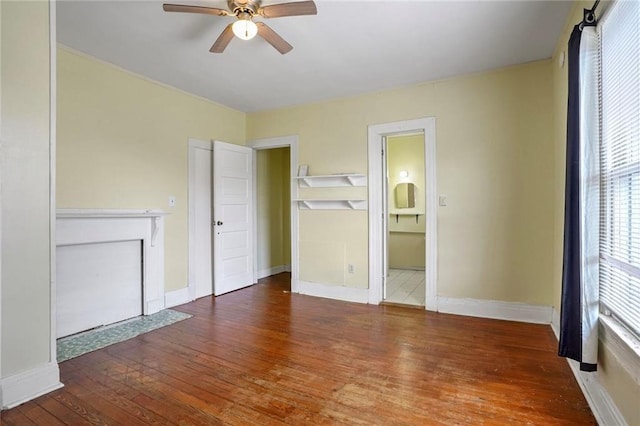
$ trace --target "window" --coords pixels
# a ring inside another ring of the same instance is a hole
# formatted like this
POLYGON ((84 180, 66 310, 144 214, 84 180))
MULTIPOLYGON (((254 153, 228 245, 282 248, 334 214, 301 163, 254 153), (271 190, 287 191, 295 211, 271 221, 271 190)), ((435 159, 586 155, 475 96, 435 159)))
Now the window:
POLYGON ((611 8, 600 26, 601 52, 600 64, 601 68, 600 93, 601 108, 600 183, 601 196, 600 207, 600 299, 604 313, 609 313, 640 337, 640 1, 617 1, 611 8))

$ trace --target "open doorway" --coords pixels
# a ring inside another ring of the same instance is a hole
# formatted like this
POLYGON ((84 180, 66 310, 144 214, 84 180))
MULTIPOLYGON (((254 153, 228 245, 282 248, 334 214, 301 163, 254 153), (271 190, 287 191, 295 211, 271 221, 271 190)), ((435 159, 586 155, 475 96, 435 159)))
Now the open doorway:
MULTIPOLYGON (((436 192, 436 121, 434 117, 428 117, 417 119, 368 126, 368 188, 369 268, 369 303, 378 304, 385 300, 386 281, 390 255, 388 248, 389 222, 397 218, 391 214, 387 194, 395 196, 395 188, 390 188, 387 173, 387 139, 397 136, 420 135, 423 144, 424 178, 420 183, 425 202, 424 211, 424 265, 424 307, 428 310, 437 311, 437 208, 438 196, 436 192)), ((407 185, 402 187, 407 200, 410 198, 411 187, 407 185)), ((415 223, 416 210, 412 210, 412 215, 407 214, 407 219, 412 216, 415 223)), ((420 215, 418 214, 418 228, 420 225, 420 215)), ((400 214, 398 214, 398 226, 400 223, 400 214)))
POLYGON ((290 147, 279 147, 275 148, 258 150, 255 153, 256 175, 256 237, 257 278, 260 279, 291 271, 291 196, 290 147))
POLYGON ((387 210, 386 221, 386 260, 385 264, 386 278, 383 282, 383 301, 389 303, 423 307, 425 303, 426 230, 425 165, 424 132, 394 135, 385 138, 385 163, 387 184, 386 199, 387 210))
POLYGON ((298 193, 297 182, 293 178, 298 166, 298 138, 294 135, 248 141, 247 146, 254 149, 254 188, 256 188, 254 206, 254 238, 255 243, 254 265, 255 277, 262 278, 260 282, 277 283, 283 287, 286 283, 290 292, 299 292, 298 273, 298 211, 296 204, 298 193), (270 241, 275 234, 275 240, 281 240, 282 244, 270 241))
MULTIPOLYGON (((287 279, 290 283, 291 291, 298 292, 297 269, 298 271, 297 250, 298 211, 292 207, 297 196, 297 184, 292 180, 291 171, 297 169, 297 136, 285 136, 249 141, 245 149, 252 149, 254 153, 250 154, 251 183, 246 186, 250 192, 251 206, 243 218, 248 218, 252 223, 251 230, 244 240, 250 240, 253 254, 248 264, 252 272, 252 282, 256 282, 259 276, 265 276, 282 271, 290 270, 291 274, 287 279), (278 263, 265 266, 267 262, 258 267, 258 244, 269 244, 269 236, 258 238, 258 218, 261 209, 256 208, 258 200, 257 192, 258 182, 264 179, 257 179, 258 169, 257 164, 258 152, 270 149, 285 148, 280 154, 283 162, 280 166, 282 170, 282 189, 283 211, 289 211, 282 227, 282 241, 284 258, 278 263)), ((180 300, 190 300, 211 295, 214 289, 213 280, 214 272, 218 272, 225 267, 214 268, 213 226, 217 229, 227 222, 233 222, 241 216, 234 214, 234 209, 229 209, 229 218, 218 221, 219 217, 213 218, 213 205, 214 169, 221 170, 225 167, 214 167, 212 156, 215 144, 210 141, 189 139, 189 279, 188 294, 180 295, 180 300)), ((233 193, 224 188, 217 188, 220 195, 233 193)), ((227 249, 232 249, 237 246, 238 238, 234 244, 227 244, 227 249)), ((244 185, 236 185, 236 189, 246 187, 244 185)), ((227 165, 233 166, 231 160, 227 165)))

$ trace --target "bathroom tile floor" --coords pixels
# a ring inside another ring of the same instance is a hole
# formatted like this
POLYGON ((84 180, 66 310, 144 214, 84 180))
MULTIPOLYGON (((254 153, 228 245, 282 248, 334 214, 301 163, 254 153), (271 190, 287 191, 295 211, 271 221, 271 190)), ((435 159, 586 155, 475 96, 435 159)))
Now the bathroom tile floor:
POLYGON ((424 306, 425 298, 425 271, 393 269, 390 269, 387 281, 387 289, 385 301, 388 302, 420 306, 424 306))

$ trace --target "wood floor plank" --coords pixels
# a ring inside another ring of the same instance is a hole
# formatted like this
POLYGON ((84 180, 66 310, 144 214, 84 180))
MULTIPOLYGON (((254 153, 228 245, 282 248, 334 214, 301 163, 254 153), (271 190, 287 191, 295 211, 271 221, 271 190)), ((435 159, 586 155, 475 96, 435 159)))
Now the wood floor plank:
POLYGON ((47 395, 36 399, 35 402, 62 422, 67 425, 89 425, 93 423, 64 404, 53 398, 55 395, 63 392, 59 390, 47 395))
POLYGON ((33 401, 22 405, 18 407, 19 411, 23 414, 35 424, 44 424, 54 426, 61 425, 65 424, 39 405, 33 401))
POLYGON ((419 424, 469 425, 490 424, 590 425, 597 424, 565 360, 556 356, 557 342, 549 326, 441 314, 393 306, 376 306, 341 302, 289 293, 289 274, 278 274, 248 288, 218 297, 207 297, 175 308, 194 317, 60 364, 64 388, 22 406, 2 413, 2 424, 113 424, 150 425, 191 424, 195 425, 370 424, 414 425, 419 424))
POLYGON ((0 421, 2 425, 21 425, 33 425, 37 424, 24 414, 18 407, 13 409, 4 411, 0 413, 0 421))
POLYGON ((168 420, 161 416, 159 416, 132 401, 140 392, 133 388, 125 385, 117 384, 110 386, 105 385, 105 381, 110 380, 98 372, 86 371, 76 372, 72 375, 70 373, 67 377, 74 382, 84 387, 94 389, 98 395, 133 416, 147 425, 167 425, 171 424, 168 420))

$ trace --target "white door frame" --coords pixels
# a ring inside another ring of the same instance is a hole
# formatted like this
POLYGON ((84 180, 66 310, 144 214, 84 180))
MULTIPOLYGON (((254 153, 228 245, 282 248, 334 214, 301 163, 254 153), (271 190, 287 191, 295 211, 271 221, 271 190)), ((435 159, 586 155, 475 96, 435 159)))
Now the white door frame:
MULTIPOLYGON (((295 293, 299 293, 298 273, 299 264, 298 253, 298 209, 295 201, 298 197, 298 189, 296 177, 298 162, 298 135, 292 135, 290 136, 285 136, 261 139, 254 140, 247 142, 247 146, 254 149, 253 164, 254 188, 258 188, 255 182, 257 178, 257 164, 255 150, 268 149, 286 147, 290 148, 290 196, 291 254, 291 292, 295 293)), ((254 252, 254 276, 257 276, 258 265, 257 246, 257 215, 255 211, 257 207, 257 191, 254 190, 254 212, 253 216, 254 224, 254 252)))
POLYGON ((368 191, 369 211, 368 215, 369 223, 369 304, 379 304, 383 299, 383 286, 384 264, 383 252, 386 248, 384 242, 384 203, 388 202, 383 199, 384 169, 382 162, 384 136, 414 132, 424 132, 425 144, 425 190, 426 212, 426 253, 425 258, 426 274, 425 278, 426 284, 425 309, 437 312, 437 208, 436 161, 436 121, 434 116, 419 119, 374 125, 368 126, 368 191))
MULTIPOLYGON (((188 140, 188 282, 187 284, 189 301, 195 300, 196 296, 195 277, 195 264, 196 260, 195 253, 195 197, 195 188, 196 176, 195 157, 193 149, 197 148, 202 149, 206 149, 213 153, 213 142, 190 138, 188 140)), ((212 276, 213 281, 213 258, 211 260, 212 276)), ((211 186, 214 184, 212 180, 211 186)))
POLYGON ((50 188, 49 192, 50 198, 49 206, 50 222, 50 296, 51 322, 50 327, 51 331, 50 340, 50 357, 49 361, 57 365, 57 342, 56 337, 57 327, 56 323, 57 319, 57 304, 56 293, 57 289, 56 272, 56 160, 57 128, 57 29, 56 0, 49 0, 50 29, 49 40, 50 44, 49 48, 50 84, 50 146, 49 150, 50 158, 50 188))

